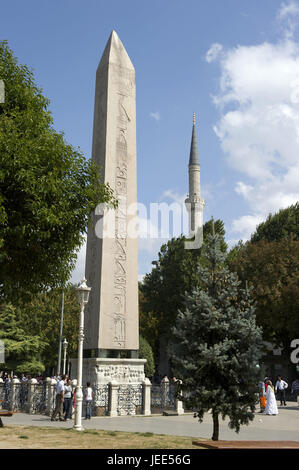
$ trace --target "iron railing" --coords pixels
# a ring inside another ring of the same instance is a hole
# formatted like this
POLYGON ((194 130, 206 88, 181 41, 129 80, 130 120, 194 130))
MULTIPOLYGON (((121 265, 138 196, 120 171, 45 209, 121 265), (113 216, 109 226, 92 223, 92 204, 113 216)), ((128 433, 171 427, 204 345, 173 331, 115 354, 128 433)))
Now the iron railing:
POLYGON ((120 415, 132 415, 141 414, 142 406, 142 384, 133 385, 131 384, 124 385, 120 385, 118 388, 118 398, 117 413, 120 415))

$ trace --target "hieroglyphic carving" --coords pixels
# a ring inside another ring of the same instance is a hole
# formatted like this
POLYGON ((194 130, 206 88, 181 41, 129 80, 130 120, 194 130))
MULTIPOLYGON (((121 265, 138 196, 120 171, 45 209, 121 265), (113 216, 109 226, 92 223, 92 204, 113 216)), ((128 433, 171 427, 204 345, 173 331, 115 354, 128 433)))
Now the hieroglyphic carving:
POLYGON ((131 120, 125 106, 125 101, 126 95, 119 93, 118 103, 117 130, 116 153, 115 190, 119 203, 115 216, 115 234, 114 257, 114 280, 113 303, 114 335, 113 343, 120 348, 125 348, 126 342, 126 296, 127 274, 127 246, 126 242, 127 234, 127 160, 128 156, 127 151, 127 126, 131 120))

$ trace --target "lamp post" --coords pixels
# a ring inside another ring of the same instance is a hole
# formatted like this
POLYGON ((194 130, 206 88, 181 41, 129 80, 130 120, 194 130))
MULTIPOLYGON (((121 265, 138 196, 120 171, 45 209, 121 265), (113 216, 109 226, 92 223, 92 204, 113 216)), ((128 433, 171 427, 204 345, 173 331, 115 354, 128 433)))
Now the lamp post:
POLYGON ((74 429, 79 431, 84 430, 81 423, 82 413, 82 403, 83 399, 82 388, 82 376, 83 354, 84 327, 84 310, 85 306, 88 302, 89 295, 91 290, 86 283, 86 279, 83 279, 81 283, 77 288, 77 294, 79 303, 81 308, 80 315, 80 319, 78 341, 78 351, 77 384, 75 395, 76 404, 75 407, 75 412, 74 429))
POLYGON ((62 290, 62 299, 61 310, 60 329, 59 341, 58 358, 57 371, 57 375, 58 377, 61 373, 61 354, 62 340, 63 326, 64 308, 64 290, 62 290))
POLYGON ((63 367, 63 375, 65 375, 66 371, 66 354, 68 343, 66 339, 64 339, 63 344, 62 342, 64 352, 63 367))

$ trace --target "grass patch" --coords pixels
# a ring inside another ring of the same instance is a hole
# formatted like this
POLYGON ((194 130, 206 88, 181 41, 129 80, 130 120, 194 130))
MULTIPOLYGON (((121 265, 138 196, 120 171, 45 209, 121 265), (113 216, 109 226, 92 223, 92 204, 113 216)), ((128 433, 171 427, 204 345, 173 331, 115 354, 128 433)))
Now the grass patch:
POLYGON ((79 432, 72 429, 64 429, 60 428, 14 425, 16 426, 6 425, 0 431, 0 449, 85 449, 199 449, 199 447, 192 445, 192 440, 200 440, 196 437, 181 437, 169 435, 156 434, 149 432, 127 432, 96 430, 89 429, 79 432))

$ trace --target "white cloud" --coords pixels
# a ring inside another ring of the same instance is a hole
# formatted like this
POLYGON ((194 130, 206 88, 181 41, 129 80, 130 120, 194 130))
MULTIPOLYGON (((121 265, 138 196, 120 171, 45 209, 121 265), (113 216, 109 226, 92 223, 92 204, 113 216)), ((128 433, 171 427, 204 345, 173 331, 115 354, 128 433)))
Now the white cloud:
POLYGON ((150 117, 157 121, 159 121, 161 119, 160 114, 157 110, 156 112, 152 112, 150 113, 150 117))
POLYGON ((289 39, 293 38, 297 23, 296 21, 299 14, 299 5, 295 0, 291 0, 287 3, 282 3, 278 11, 277 16, 278 21, 283 25, 284 29, 284 33, 285 37, 289 39))
POLYGON ((177 193, 173 190, 172 189, 168 189, 163 192, 161 198, 162 200, 166 198, 170 199, 170 200, 182 205, 185 209, 185 200, 187 196, 186 194, 181 195, 177 193))
POLYGON ((280 9, 279 7, 278 13, 277 15, 279 19, 283 19, 289 16, 296 16, 299 12, 299 6, 296 2, 291 0, 289 3, 282 3, 280 9))
MULTIPOLYGON (((220 118, 214 128, 230 166, 244 175, 236 185, 235 190, 248 204, 249 213, 233 221, 232 228, 234 232, 240 232, 246 239, 255 228, 256 224, 265 219, 270 212, 275 212, 299 200, 299 78, 299 46, 295 41, 284 39, 274 45, 268 42, 252 46, 238 46, 222 53, 221 60, 220 93, 213 99, 220 112, 220 118)), ((291 13, 292 2, 281 11, 281 15, 291 13)), ((292 9, 299 8, 297 3, 292 9)))
POLYGON ((240 234, 241 239, 245 241, 249 239, 251 235, 255 230, 258 224, 262 222, 263 218, 259 216, 251 215, 240 216, 239 218, 234 220, 232 224, 232 232, 240 234))
POLYGON ((213 43, 210 48, 207 52, 205 58, 208 63, 210 63, 218 58, 223 49, 223 47, 221 44, 217 43, 213 43))

